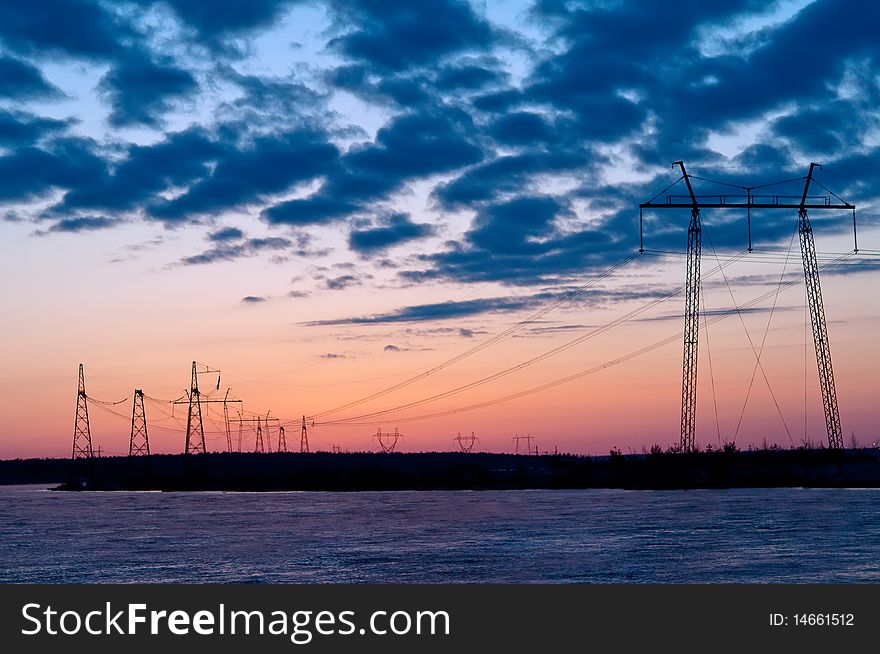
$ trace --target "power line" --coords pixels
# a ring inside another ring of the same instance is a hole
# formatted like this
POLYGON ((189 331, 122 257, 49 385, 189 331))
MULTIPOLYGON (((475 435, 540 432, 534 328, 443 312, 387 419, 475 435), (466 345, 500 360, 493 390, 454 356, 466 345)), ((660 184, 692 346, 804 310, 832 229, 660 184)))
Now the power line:
MULTIPOLYGON (((413 422, 447 416, 491 406, 524 397, 566 384, 626 362, 678 341, 683 336, 683 332, 672 335, 617 358, 558 379, 514 393, 489 400, 461 407, 415 416, 394 418, 395 422, 402 423, 413 422)), ((773 296, 776 290, 764 293, 739 306, 739 310, 748 309, 773 296)), ((737 313, 737 309, 731 308, 718 313, 707 321, 707 325, 713 325, 737 313)), ((853 256, 852 252, 842 257, 836 262, 831 262, 821 267, 823 271, 853 256)), ((803 282, 800 278, 782 284, 781 292, 803 282)), ((372 426, 375 422, 369 423, 345 423, 351 426, 372 426)))
POLYGON ((509 328, 455 356, 417 375, 367 396, 312 415, 313 419, 319 418, 351 408, 381 397, 419 381, 473 355, 511 335, 523 327, 534 322, 562 304, 569 301, 613 274, 638 257, 638 253, 633 253, 605 270, 577 288, 565 294, 547 306, 509 328))
MULTIPOLYGON (((677 287, 658 298, 647 303, 605 324, 563 344, 525 361, 477 380, 425 398, 407 403, 388 409, 380 410, 347 418, 325 421, 316 423, 323 426, 338 424, 345 424, 391 413, 425 404, 457 394, 485 384, 518 371, 563 352, 583 342, 608 331, 647 311, 681 292, 682 287, 677 287)), ((719 271, 725 265, 729 265, 733 261, 720 265, 705 275, 708 277, 719 271)), ((740 256, 746 256, 744 251, 740 256)))

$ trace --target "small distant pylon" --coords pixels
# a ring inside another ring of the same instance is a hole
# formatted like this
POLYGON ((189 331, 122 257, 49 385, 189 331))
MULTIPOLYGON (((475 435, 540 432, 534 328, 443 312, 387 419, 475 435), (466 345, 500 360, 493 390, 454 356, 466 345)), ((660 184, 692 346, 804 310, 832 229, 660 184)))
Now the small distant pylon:
POLYGON ((243 435, 243 427, 242 416, 241 412, 238 412, 239 416, 238 426, 238 430, 237 449, 238 453, 241 453, 242 449, 243 435))
POLYGON ((308 427, 306 422, 306 418, 303 414, 302 418, 301 433, 300 453, 309 453, 308 431, 308 427))
POLYGON ((231 389, 227 389, 223 402, 223 412, 225 429, 227 444, 227 451, 232 454, 233 448, 228 407, 228 397, 231 389))
POLYGON ((522 436, 518 434, 511 439, 515 441, 515 453, 518 454, 523 453, 529 455, 533 453, 533 448, 536 455, 537 453, 537 447, 534 443, 534 438, 530 435, 522 436), (520 444, 524 442, 524 446, 520 444))
POLYGON ((271 454, 272 451, 272 443, 271 436, 269 412, 268 411, 265 420, 265 439, 266 451, 271 454))
POLYGON ((255 446, 255 452, 261 453, 265 453, 265 449, 264 445, 262 428, 260 416, 257 419, 257 426, 255 446))
POLYGON ((285 430, 284 426, 280 426, 279 429, 278 445, 277 452, 287 452, 286 438, 285 434, 285 430))
POLYGON ((84 368, 82 363, 79 364, 79 375, 76 410, 75 424, 73 438, 72 459, 88 458, 93 458, 94 454, 92 446, 88 413, 87 398, 84 379, 84 368))
POLYGON ((377 442, 384 453, 389 453, 394 451, 399 442, 403 440, 403 434, 399 433, 398 428, 394 428, 394 432, 382 432, 380 427, 372 438, 377 442))
POLYGON ((462 436, 460 432, 453 440, 457 442, 459 446, 464 453, 469 453, 473 448, 476 441, 480 440, 475 437, 474 431, 468 436, 462 436))
POLYGON ((144 395, 142 389, 136 389, 134 393, 129 456, 150 456, 150 450, 144 404, 144 395))

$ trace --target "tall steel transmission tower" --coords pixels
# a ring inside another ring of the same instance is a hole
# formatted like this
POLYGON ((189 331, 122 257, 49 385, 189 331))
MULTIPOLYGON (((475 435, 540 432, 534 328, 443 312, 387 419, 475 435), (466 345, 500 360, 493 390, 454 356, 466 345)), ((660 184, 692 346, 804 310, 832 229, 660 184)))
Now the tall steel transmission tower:
POLYGON ((817 361, 821 393, 829 445, 830 449, 843 449, 843 440, 829 342, 813 233, 806 207, 806 202, 814 170, 817 164, 811 162, 798 213, 798 230, 803 263, 806 289, 817 361))
POLYGON ((79 366, 77 399, 74 431, 73 438, 72 458, 77 459, 86 458, 90 459, 94 456, 90 431, 87 398, 84 379, 84 368, 81 362, 79 366))
MULTIPOLYGON (((241 400, 233 399, 228 399, 229 392, 223 399, 202 398, 199 388, 198 379, 199 374, 217 374, 216 389, 220 389, 220 370, 211 368, 193 361, 192 368, 191 385, 182 398, 174 401, 175 405, 184 404, 188 405, 187 426, 184 453, 191 454, 206 453, 206 447, 202 411, 202 404, 222 403, 224 407, 224 417, 228 423, 228 404, 233 403, 241 404, 241 400), (203 369, 199 369, 200 364, 203 369)), ((227 428, 227 446, 231 450, 231 440, 228 427, 227 428)))
POLYGON ((142 389, 136 389, 134 393, 130 441, 129 456, 150 456, 150 450, 144 404, 144 395, 142 389))
MULTIPOLYGON (((206 453, 206 449, 200 397, 200 393, 198 385, 198 374, 197 365, 195 361, 192 362, 192 373, 190 390, 188 396, 188 406, 187 427, 184 454, 196 453, 206 453)), ((219 386, 219 376, 218 378, 218 388, 219 386)))
POLYGON ((683 453, 693 451, 695 444, 697 396, 697 371, 701 280, 700 275, 701 251, 701 232, 700 209, 695 196, 683 161, 679 161, 675 164, 680 166, 692 203, 690 223, 688 229, 688 244, 686 272, 682 384, 680 432, 680 448, 683 453))
POLYGON ((307 453, 311 450, 309 449, 308 432, 308 428, 305 415, 303 415, 302 418, 301 430, 301 434, 300 453, 307 453))
POLYGON ((687 259, 680 443, 681 452, 694 451, 695 444, 697 373, 699 321, 701 234, 700 209, 747 209, 748 251, 752 252, 751 213, 753 209, 777 209, 798 210, 798 228, 819 376, 829 447, 836 450, 844 447, 831 360, 831 356, 812 229, 807 210, 852 210, 853 222, 854 252, 858 252, 856 229, 856 207, 828 191, 840 203, 833 203, 830 196, 809 197, 810 184, 814 182, 813 173, 818 164, 811 163, 800 203, 791 203, 790 196, 768 195, 755 195, 754 190, 784 182, 755 186, 739 186, 723 182, 725 186, 742 189, 746 195, 728 195, 696 196, 691 185, 692 176, 688 174, 682 161, 672 164, 679 166, 688 191, 688 196, 666 195, 662 202, 655 202, 665 190, 647 202, 640 204, 640 251, 644 251, 643 242, 643 209, 691 209, 691 216, 688 232, 688 248, 687 259))

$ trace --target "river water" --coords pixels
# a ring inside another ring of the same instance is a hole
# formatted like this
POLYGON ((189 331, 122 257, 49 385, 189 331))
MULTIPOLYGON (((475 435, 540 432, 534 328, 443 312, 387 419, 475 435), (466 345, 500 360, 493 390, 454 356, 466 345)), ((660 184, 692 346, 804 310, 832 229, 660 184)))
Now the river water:
POLYGON ((880 490, 775 489, 668 491, 576 490, 571 491, 287 493, 56 493, 39 486, 0 486, 0 582, 430 582, 575 582, 579 583, 634 582, 880 582, 880 490))

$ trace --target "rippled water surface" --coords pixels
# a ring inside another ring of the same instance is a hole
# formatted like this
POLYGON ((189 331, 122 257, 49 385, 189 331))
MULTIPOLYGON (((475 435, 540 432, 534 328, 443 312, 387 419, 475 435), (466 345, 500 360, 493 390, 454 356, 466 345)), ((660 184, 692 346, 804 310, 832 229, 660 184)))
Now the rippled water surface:
POLYGON ((551 491, 332 493, 56 493, 32 486, 0 487, 0 582, 876 582, 880 581, 880 490, 767 490, 629 491, 607 490, 551 491))

